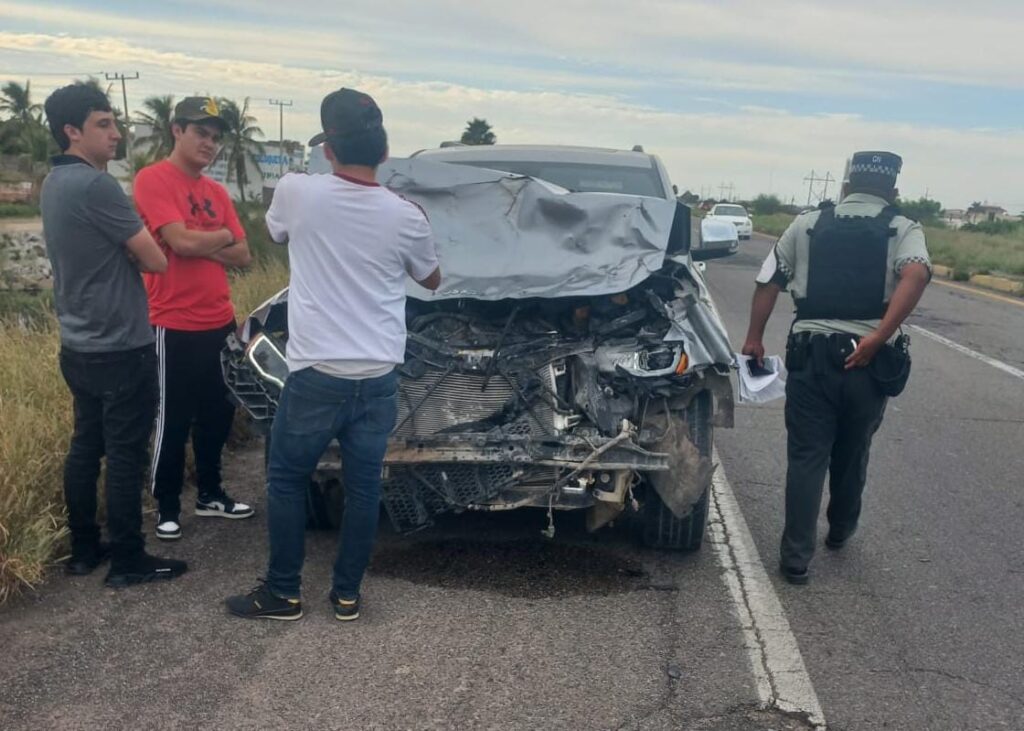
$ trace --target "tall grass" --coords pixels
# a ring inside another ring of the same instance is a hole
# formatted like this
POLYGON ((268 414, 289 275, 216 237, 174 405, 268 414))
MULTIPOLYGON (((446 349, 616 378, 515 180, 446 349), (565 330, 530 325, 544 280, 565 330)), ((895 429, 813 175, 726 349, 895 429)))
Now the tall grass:
POLYGON ((10 322, 0 322, 0 605, 21 588, 34 586, 41 581, 45 565, 63 552, 65 533, 61 478, 62 467, 72 425, 71 399, 59 371, 57 359, 59 343, 55 318, 51 317, 31 330, 10 322))
MULTIPOLYGON (((934 263, 952 267, 957 277, 965 279, 972 274, 1003 274, 1013 276, 1024 276, 1024 227, 1005 233, 991 234, 974 231, 960 231, 934 227, 925 227, 925 234, 930 255, 934 263)), ((788 214, 779 213, 754 217, 754 227, 756 231, 776 237, 781 236, 794 217, 788 214)))
POLYGON ((780 237, 796 216, 790 214, 781 212, 771 214, 759 215, 755 215, 752 220, 755 231, 774 237, 780 237))
MULTIPOLYGON (((0 320, 0 605, 17 592, 37 585, 43 579, 46 566, 66 554, 67 545, 62 484, 63 464, 73 425, 71 399, 58 367, 59 330, 47 297, 19 300, 27 312, 8 311, 0 320)), ((232 276, 232 293, 239 319, 245 318, 252 309, 287 284, 288 272, 286 264, 279 256, 261 258, 246 272, 232 276)))
POLYGON ((929 251, 934 262, 952 267, 956 277, 961 278, 980 273, 1006 274, 1013 276, 1024 276, 1024 230, 1020 229, 1012 233, 994 235, 985 233, 928 228, 926 232, 929 251))

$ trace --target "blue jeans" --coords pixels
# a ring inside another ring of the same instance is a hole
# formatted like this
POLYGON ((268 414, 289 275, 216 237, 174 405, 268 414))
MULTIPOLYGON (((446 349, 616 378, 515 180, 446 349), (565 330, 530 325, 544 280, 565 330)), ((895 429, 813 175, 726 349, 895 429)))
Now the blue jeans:
POLYGON ((370 557, 377 533, 383 460, 389 435, 396 423, 398 373, 362 380, 340 379, 309 368, 288 375, 272 427, 268 472, 268 513, 270 552, 267 585, 271 592, 283 598, 299 598, 305 550, 306 491, 321 456, 334 437, 340 443, 345 503, 337 556, 333 572, 333 590, 343 599, 358 599, 361 581, 370 557))

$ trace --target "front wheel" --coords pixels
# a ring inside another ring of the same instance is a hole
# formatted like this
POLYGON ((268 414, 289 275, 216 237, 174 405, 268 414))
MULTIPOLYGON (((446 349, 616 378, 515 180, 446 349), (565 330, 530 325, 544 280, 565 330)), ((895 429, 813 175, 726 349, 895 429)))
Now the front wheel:
MULTIPOLYGON (((653 485, 647 484, 640 517, 641 539, 646 546, 659 549, 692 552, 700 549, 706 527, 710 497, 710 484, 705 488, 687 516, 679 519, 663 500, 653 485)), ((686 412, 689 433, 701 456, 710 459, 713 440, 713 432, 711 422, 712 393, 705 391, 697 395, 691 402, 686 412)))
MULTIPOLYGON (((310 480, 306 495, 306 530, 334 530, 340 526, 344 505, 344 499, 343 488, 340 480, 334 477, 326 477, 322 475, 314 475, 310 480)), ((271 435, 269 431, 264 438, 264 459, 265 481, 269 482, 269 465, 271 442, 271 435)))

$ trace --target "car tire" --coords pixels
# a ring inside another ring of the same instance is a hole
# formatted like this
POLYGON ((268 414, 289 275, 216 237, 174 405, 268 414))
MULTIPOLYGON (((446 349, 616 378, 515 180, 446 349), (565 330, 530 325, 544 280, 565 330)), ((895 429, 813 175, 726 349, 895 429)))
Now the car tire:
MULTIPOLYGON (((307 517, 306 526, 307 530, 336 530, 340 525, 344 507, 344 492, 340 480, 332 477, 314 476, 310 481, 306 494, 306 513, 307 517)), ((269 431, 264 437, 264 460, 265 480, 268 480, 268 471, 271 441, 271 435, 269 431)))
MULTIPOLYGON (((706 528, 710 496, 710 486, 706 488, 685 518, 678 518, 665 503, 654 488, 648 484, 640 512, 640 538, 645 546, 662 550, 692 552, 700 549, 706 528)), ((710 457, 713 443, 713 429, 711 423, 711 392, 703 391, 694 398, 686 412, 688 427, 701 456, 710 457)))

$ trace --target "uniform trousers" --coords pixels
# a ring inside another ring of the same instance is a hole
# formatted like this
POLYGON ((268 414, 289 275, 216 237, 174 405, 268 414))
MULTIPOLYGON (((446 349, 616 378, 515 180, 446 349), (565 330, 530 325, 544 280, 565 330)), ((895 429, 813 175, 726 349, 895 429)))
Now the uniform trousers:
POLYGON ((804 570, 815 552, 816 530, 826 472, 829 476, 829 499, 827 515, 831 531, 845 538, 855 530, 860 516, 872 438, 881 424, 887 400, 866 368, 844 370, 839 359, 830 352, 829 337, 816 336, 809 339, 807 356, 800 369, 790 370, 786 386, 785 414, 788 462, 785 501, 785 525, 780 548, 781 564, 787 568, 804 570))

